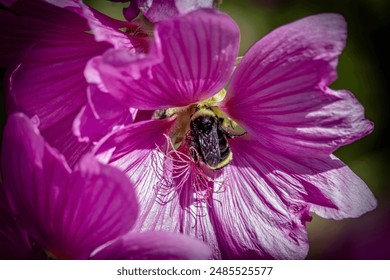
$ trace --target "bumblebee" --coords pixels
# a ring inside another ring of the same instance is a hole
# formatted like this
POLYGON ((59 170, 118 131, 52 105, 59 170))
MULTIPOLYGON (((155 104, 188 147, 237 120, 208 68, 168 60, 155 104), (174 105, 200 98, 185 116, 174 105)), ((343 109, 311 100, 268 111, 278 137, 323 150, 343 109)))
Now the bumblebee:
POLYGON ((231 162, 233 155, 228 142, 228 139, 238 137, 244 134, 236 135, 231 134, 223 124, 226 122, 224 118, 218 117, 218 113, 214 111, 212 107, 205 106, 203 107, 198 107, 191 117, 190 123, 189 140, 189 145, 195 149, 191 156, 197 161, 199 156, 202 161, 212 170, 220 169, 227 165, 231 162))

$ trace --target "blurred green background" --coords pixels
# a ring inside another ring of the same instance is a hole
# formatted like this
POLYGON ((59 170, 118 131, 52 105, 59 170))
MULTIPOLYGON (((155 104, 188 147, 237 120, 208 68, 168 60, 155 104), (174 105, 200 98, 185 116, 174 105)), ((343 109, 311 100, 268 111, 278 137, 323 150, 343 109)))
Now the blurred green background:
MULTIPOLYGON (((331 87, 335 89, 348 89, 352 91, 365 108, 367 117, 375 123, 375 129, 372 134, 361 140, 340 149, 335 153, 339 157, 367 183, 378 199, 379 204, 377 209, 359 218, 336 221, 322 219, 314 215, 312 222, 307 224, 310 243, 310 248, 308 259, 390 259, 390 172, 389 163, 390 149, 389 145, 390 141, 389 117, 390 113, 389 90, 389 55, 390 47, 386 40, 389 36, 390 6, 390 0, 328 0, 324 1, 302 0, 224 0, 220 8, 235 19, 241 30, 241 56, 254 43, 266 34, 275 28, 305 16, 327 12, 334 12, 342 14, 348 22, 348 38, 347 45, 340 59, 338 68, 339 78, 331 87)), ((112 3, 105 0, 86 0, 85 2, 103 12, 117 18, 122 18, 121 9, 124 5, 120 3, 112 3)), ((4 108, 0 109, 4 117, 4 108)))

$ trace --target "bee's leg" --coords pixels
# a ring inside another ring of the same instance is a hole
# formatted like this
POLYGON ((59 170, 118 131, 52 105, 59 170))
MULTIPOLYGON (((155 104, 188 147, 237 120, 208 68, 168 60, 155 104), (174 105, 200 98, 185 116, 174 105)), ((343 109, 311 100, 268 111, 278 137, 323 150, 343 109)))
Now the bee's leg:
POLYGON ((236 135, 231 134, 229 133, 227 134, 227 138, 232 139, 238 138, 245 135, 246 134, 248 133, 246 132, 244 132, 244 133, 236 135))
POLYGON ((219 126, 218 127, 220 131, 222 131, 223 134, 229 139, 233 139, 238 138, 246 134, 247 134, 247 132, 241 133, 243 134, 237 134, 239 135, 232 134, 222 126, 221 122, 219 122, 219 126))
POLYGON ((200 164, 200 163, 198 151, 198 147, 196 143, 190 133, 187 133, 185 138, 186 140, 187 146, 188 144, 188 149, 190 154, 199 168, 200 164))
POLYGON ((191 155, 194 160, 194 161, 199 168, 200 166, 200 158, 198 152, 194 146, 193 145, 190 149, 190 151, 191 155))
POLYGON ((191 150, 190 148, 191 155, 195 162, 198 163, 199 163, 199 159, 198 154, 195 148, 193 146, 191 150))

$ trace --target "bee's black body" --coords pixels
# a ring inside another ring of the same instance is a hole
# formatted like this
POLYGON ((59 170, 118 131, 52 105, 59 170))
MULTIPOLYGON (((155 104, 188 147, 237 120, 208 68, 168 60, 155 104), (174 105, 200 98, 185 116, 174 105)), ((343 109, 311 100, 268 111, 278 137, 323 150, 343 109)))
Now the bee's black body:
MULTIPOLYGON (((191 144, 195 149, 202 160, 211 170, 219 169, 227 165, 232 159, 232 153, 228 141, 229 135, 221 126, 221 121, 211 110, 205 109, 201 109, 195 113, 191 119, 190 126, 191 144)), ((192 155, 196 161, 198 160, 197 156, 194 152, 192 155)))

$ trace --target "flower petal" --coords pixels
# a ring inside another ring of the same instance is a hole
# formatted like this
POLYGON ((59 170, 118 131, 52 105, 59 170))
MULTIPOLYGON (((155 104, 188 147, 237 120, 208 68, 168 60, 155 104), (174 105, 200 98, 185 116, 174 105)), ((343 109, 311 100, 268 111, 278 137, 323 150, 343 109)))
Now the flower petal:
MULTIPOLYGON (((71 135, 72 124, 73 120, 86 102, 86 84, 83 74, 84 67, 89 59, 104 52, 110 45, 106 43, 97 43, 95 39, 108 42, 117 47, 123 47, 134 52, 138 43, 132 41, 137 40, 145 41, 144 36, 135 36, 126 34, 118 29, 122 27, 131 28, 134 24, 114 20, 90 8, 79 1, 66 0, 62 1, 37 1, 33 2, 21 0, 12 7, 17 15, 5 11, 6 18, 1 17, 4 22, 5 35, 1 35, 10 45, 5 47, 16 53, 13 59, 18 56, 23 49, 21 62, 11 74, 10 79, 10 107, 23 111, 31 116, 37 114, 41 121, 40 129, 50 143, 63 152, 72 165, 79 159, 79 155, 86 151, 90 146, 78 143, 76 138, 71 135), (85 32, 89 28, 88 23, 95 33, 93 35, 85 32), (12 26, 10 31, 7 26, 12 26)), ((5 51, 8 60, 9 52, 5 51)))
POLYGON ((129 125, 117 131, 115 131, 109 134, 104 138, 94 147, 93 154, 100 159, 101 162, 108 163, 112 163, 118 160, 122 160, 118 167, 123 170, 126 171, 137 159, 150 154, 159 146, 163 144, 165 140, 164 134, 167 134, 172 128, 174 123, 174 119, 165 119, 163 120, 157 120, 143 121, 129 125), (133 157, 127 154, 134 152, 133 157))
POLYGON ((151 1, 145 0, 137 0, 138 7, 144 16, 150 21, 155 23, 164 20, 171 18, 171 17, 186 13, 201 8, 212 8, 214 0, 194 0, 188 1, 168 0, 155 0, 151 1))
POLYGON ((161 22, 156 25, 155 40, 148 54, 135 56, 124 50, 116 50, 105 52, 97 69, 101 74, 102 79, 109 93, 129 107, 149 110, 163 108, 184 106, 207 98, 218 92, 227 81, 233 68, 238 49, 239 32, 238 28, 232 19, 226 15, 212 10, 200 10, 170 20, 161 22))
POLYGON ((78 140, 87 142, 92 141, 97 141, 113 130, 114 128, 128 124, 132 122, 136 114, 137 109, 130 110, 121 104, 109 94, 100 90, 96 85, 93 84, 88 87, 88 103, 80 112, 73 123, 73 133, 80 139, 78 140))
POLYGON ((208 208, 206 203, 194 205, 194 193, 191 180, 184 179, 185 184, 180 186, 180 190, 162 190, 162 183, 163 179, 171 180, 163 175, 167 159, 162 150, 165 150, 166 139, 164 135, 173 127, 173 120, 165 119, 140 122, 132 124, 113 133, 99 142, 94 151, 96 156, 104 162, 117 167, 124 171, 135 185, 140 207, 139 215, 132 232, 156 231, 166 231, 186 234, 204 241, 212 248, 214 258, 220 258, 214 231, 207 213, 208 208))
POLYGON ((323 217, 338 219, 359 216, 376 208, 376 201, 373 195, 364 182, 339 160, 333 156, 320 159, 288 156, 270 152, 256 141, 244 138, 230 141, 233 154, 233 162, 221 171, 223 179, 226 183, 225 190, 214 195, 213 214, 219 245, 222 251, 222 257, 235 258, 239 256, 269 258, 304 258, 308 248, 305 226, 305 222, 311 220, 308 212, 312 211, 323 217))
POLYGON ((151 231, 152 232, 136 233, 130 233, 118 239, 114 242, 93 255, 92 259, 97 259, 114 260, 118 259, 125 260, 141 260, 146 259, 163 260, 167 259, 171 260, 190 259, 194 260, 201 259, 207 259, 210 257, 211 253, 210 249, 201 241, 183 235, 163 232, 151 231))
MULTIPOLYGON (((73 166, 84 152, 89 149, 88 145, 78 143, 77 138, 72 135, 72 122, 81 108, 86 102, 86 83, 83 74, 83 70, 87 61, 94 56, 100 54, 111 45, 104 43, 99 43, 95 41, 92 35, 85 32, 89 27, 85 19, 78 14, 69 10, 57 7, 43 1, 27 1, 21 0, 12 6, 12 11, 1 11, 6 14, 0 18, 4 32, 0 32, 0 38, 8 44, 1 45, 10 51, 5 51, 6 55, 13 54, 10 60, 14 65, 9 70, 7 93, 8 112, 22 111, 30 116, 38 115, 41 122, 40 129, 50 143, 62 152, 73 166)), ((74 1, 61 1, 62 5, 74 8, 80 6, 74 1)))
POLYGON ((376 201, 372 193, 364 182, 358 177, 343 163, 333 155, 327 157, 317 158, 311 158, 292 156, 287 156, 271 152, 266 149, 254 141, 246 142, 235 145, 242 149, 241 156, 248 157, 261 163, 263 176, 267 177, 269 183, 275 186, 280 191, 279 194, 285 202, 289 202, 306 203, 310 205, 310 210, 323 217, 337 219, 357 217, 376 208, 376 201))
POLYGON ((52 40, 63 40, 67 37, 71 37, 75 34, 84 32, 88 26, 85 20, 76 14, 66 10, 58 8, 42 1, 31 1, 19 0, 8 10, 0 10, 0 39, 2 43, 0 45, 0 65, 7 66, 13 64, 22 50, 27 48, 32 45, 38 40, 49 42, 52 40))
POLYGON ((99 54, 106 50, 108 45, 95 42, 92 36, 82 31, 76 34, 66 34, 61 38, 56 39, 52 38, 50 42, 36 41, 32 47, 24 51, 22 57, 21 61, 11 74, 9 88, 14 107, 26 107, 27 111, 32 111, 40 116, 41 124, 43 129, 57 122, 58 119, 63 117, 76 108, 80 108, 81 104, 85 103, 86 97, 86 87, 87 85, 83 76, 83 70, 87 62, 90 58, 99 54))
MULTIPOLYGON (((154 187, 160 180, 159 172, 162 158, 157 148, 163 145, 166 140, 164 136, 173 127, 174 121, 169 119, 164 120, 159 120, 143 121, 129 125, 121 129, 111 133, 97 143, 93 151, 95 156, 102 162, 116 167, 125 172, 131 181, 135 183, 137 195, 140 205, 140 214, 134 229, 137 230, 144 224, 145 219, 144 217, 150 215, 150 223, 156 223, 160 221, 156 217, 157 213, 150 208, 156 203, 156 193, 154 187)), ((149 228, 146 230, 155 230, 149 228)), ((166 207, 161 210, 166 210, 166 207)))
POLYGON ((314 212, 321 217, 334 219, 355 218, 375 209, 377 205, 376 199, 365 183, 349 168, 336 157, 332 155, 326 158, 311 159, 307 158, 285 158, 273 155, 273 160, 280 164, 280 172, 279 176, 285 180, 289 180, 291 184, 294 184, 294 188, 299 188, 306 191, 307 195, 306 201, 310 204, 310 211, 314 212))
POLYGON ((96 43, 90 35, 84 32, 78 34, 67 36, 58 40, 51 40, 50 43, 40 42, 23 53, 23 58, 18 66, 12 73, 9 78, 8 107, 9 112, 22 111, 30 116, 38 115, 40 122, 40 128, 49 143, 58 149, 65 155, 72 165, 87 148, 85 144, 78 143, 76 137, 72 136, 72 122, 86 101, 87 84, 83 75, 83 70, 87 61, 93 56, 102 53, 108 46, 104 44, 96 43))
POLYGON ((372 131, 372 123, 364 118, 364 111, 362 107, 352 94, 346 91, 333 91, 326 87, 337 77, 336 68, 338 58, 345 44, 346 34, 346 25, 342 16, 334 14, 322 14, 305 18, 282 27, 274 31, 262 39, 251 48, 239 64, 233 76, 223 108, 228 114, 246 128, 249 133, 273 150, 289 154, 314 156, 328 155, 342 145, 348 144, 366 135, 372 131))
POLYGON ((2 184, 0 183, 0 260, 13 259, 28 259, 29 257, 33 258, 32 251, 32 247, 29 241, 27 232, 19 227, 18 226, 15 221, 10 208, 7 201, 2 184))
POLYGON ((164 231, 185 234, 203 241, 212 249, 212 259, 221 259, 214 229, 209 217, 209 205, 206 197, 199 194, 194 189, 198 173, 191 169, 181 174, 182 168, 171 173, 172 167, 166 167, 172 164, 172 159, 167 159, 165 155, 154 153, 141 161, 154 171, 146 173, 145 167, 140 164, 133 164, 132 168, 128 170, 127 175, 136 182, 141 211, 136 223, 133 228, 133 232, 155 231, 164 231))
POLYGON ((97 247, 110 240, 114 239, 130 230, 136 219, 138 207, 132 186, 124 174, 112 167, 99 164, 90 155, 84 158, 72 174, 63 157, 47 145, 37 129, 25 115, 15 114, 9 117, 4 133, 2 164, 5 190, 10 201, 11 207, 15 213, 19 224, 27 230, 39 245, 58 258, 64 258, 85 259, 97 247))
MULTIPOLYGON (((237 139, 230 142, 233 153, 233 159, 231 163, 220 171, 220 181, 225 182, 221 191, 214 193, 210 212, 222 257, 226 259, 303 259, 308 251, 308 243, 305 222, 310 220, 307 207, 302 203, 284 200, 280 193, 284 191, 268 179, 268 171, 264 167, 264 163, 257 158, 262 156, 259 150, 253 147, 256 142, 243 139, 237 139)), ((275 183, 284 184, 281 180, 275 183)))
MULTIPOLYGON (((75 251, 82 252, 82 251, 91 253, 90 249, 94 249, 106 242, 114 239, 130 230, 137 218, 138 212, 138 206, 137 201, 133 187, 125 175, 115 168, 97 163, 92 157, 84 157, 73 174, 71 184, 68 188, 72 187, 75 191, 68 193, 69 197, 63 199, 66 204, 63 209, 58 209, 58 216, 64 215, 64 209, 67 214, 68 219, 62 221, 61 229, 66 228, 68 233, 63 234, 61 242, 66 242, 73 245, 75 251)), ((66 245, 63 250, 67 250, 66 245)))

